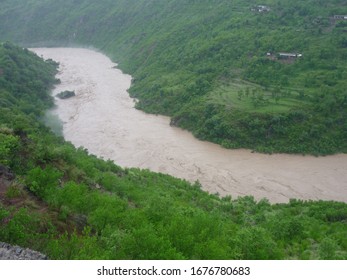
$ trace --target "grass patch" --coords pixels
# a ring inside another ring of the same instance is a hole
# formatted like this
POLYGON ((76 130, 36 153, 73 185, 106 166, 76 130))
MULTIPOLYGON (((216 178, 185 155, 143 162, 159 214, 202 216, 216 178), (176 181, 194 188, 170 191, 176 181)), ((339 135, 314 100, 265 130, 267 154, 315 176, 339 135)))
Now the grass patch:
POLYGON ((300 90, 291 88, 275 88, 277 87, 266 88, 250 82, 239 79, 233 79, 232 81, 223 84, 210 93, 207 98, 210 103, 218 105, 224 105, 227 107, 241 109, 242 111, 264 113, 284 113, 289 111, 294 108, 302 107, 308 101, 305 101, 300 90))

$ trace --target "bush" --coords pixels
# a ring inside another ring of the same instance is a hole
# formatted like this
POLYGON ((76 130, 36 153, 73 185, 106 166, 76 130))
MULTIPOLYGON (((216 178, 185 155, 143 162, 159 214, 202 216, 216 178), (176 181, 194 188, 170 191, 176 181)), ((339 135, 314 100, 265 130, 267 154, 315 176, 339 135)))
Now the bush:
POLYGON ((57 187, 59 184, 59 179, 63 176, 62 172, 61 172, 55 168, 50 166, 47 166, 44 170, 40 167, 36 167, 28 172, 26 179, 26 181, 28 185, 30 190, 38 196, 42 198, 43 198, 48 194, 51 189, 57 187))

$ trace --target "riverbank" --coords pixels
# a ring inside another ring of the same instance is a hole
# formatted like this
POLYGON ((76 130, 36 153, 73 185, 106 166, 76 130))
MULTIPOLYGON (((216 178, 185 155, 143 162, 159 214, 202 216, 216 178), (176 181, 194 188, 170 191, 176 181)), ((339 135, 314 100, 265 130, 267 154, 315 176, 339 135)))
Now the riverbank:
MULTIPOLYGON (((0 163, 0 240, 9 244, 27 248, 43 253, 51 260, 103 260, 165 260, 169 259, 178 260, 200 259, 204 260, 263 259, 346 259, 347 203, 332 201, 306 201, 292 200, 286 204, 273 204, 263 200, 258 202, 251 196, 237 198, 221 197, 203 191, 200 186, 174 177, 137 168, 122 168, 111 161, 104 161, 87 152, 85 148, 76 148, 61 137, 55 135, 43 126, 40 119, 48 108, 52 108, 53 101, 48 90, 54 85, 57 64, 51 61, 45 63, 27 50, 8 43, 0 46, 0 61, 8 61, 0 65, 7 74, 0 96, 4 106, 0 106, 0 163), (30 72, 23 65, 30 65, 30 72)), ((94 139, 92 134, 86 138, 94 139)))
POLYGON ((198 180, 202 185, 203 189, 211 193, 218 193, 223 196, 229 195, 233 197, 251 195, 258 199, 266 198, 273 202, 287 202, 292 198, 307 200, 333 200, 347 202, 347 155, 338 155, 323 157, 288 155, 268 155, 253 153, 247 150, 226 150, 215 144, 199 141, 186 131, 170 126, 168 117, 150 115, 134 109, 134 100, 129 97, 127 91, 131 83, 131 77, 114 68, 115 64, 102 54, 87 49, 51 48, 49 49, 33 49, 38 55, 42 55, 46 59, 50 58, 60 63, 60 71, 57 77, 63 82, 55 88, 53 95, 65 90, 72 90, 76 92, 76 97, 66 100, 56 100, 57 108, 53 111, 63 122, 63 133, 66 140, 70 141, 76 146, 82 146, 97 156, 112 160, 124 167, 138 167, 168 174, 194 182, 198 180))

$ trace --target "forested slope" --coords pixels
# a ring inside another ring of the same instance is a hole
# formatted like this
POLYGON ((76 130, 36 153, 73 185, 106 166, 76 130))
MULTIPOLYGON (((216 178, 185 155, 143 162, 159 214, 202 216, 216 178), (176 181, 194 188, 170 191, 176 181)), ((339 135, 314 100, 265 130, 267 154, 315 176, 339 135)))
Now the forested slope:
POLYGON ((347 15, 347 5, 345 0, 309 0, 305 1, 267 0, 260 2, 253 0, 198 0, 194 1, 176 0, 167 1, 155 0, 102 0, 98 1, 84 0, 67 1, 59 0, 35 1, 5 0, 0 2, 0 39, 14 41, 23 45, 60 46, 84 45, 101 49, 119 63, 122 69, 132 74, 134 78, 131 95, 139 99, 137 107, 148 112, 173 116, 172 124, 191 130, 197 137, 216 142, 231 148, 244 147, 266 152, 327 154, 347 151, 347 113, 347 20, 333 18, 337 15, 347 15), (281 52, 298 56, 288 57, 281 52), (257 5, 266 5, 265 10, 257 5))
POLYGON ((52 133, 42 123, 42 115, 53 103, 48 91, 55 82, 56 64, 52 61, 45 62, 27 50, 5 43, 0 46, 0 241, 31 248, 42 252, 52 259, 347 259, 347 204, 337 202, 305 202, 293 200, 288 204, 271 205, 265 200, 256 203, 251 196, 234 200, 229 197, 221 198, 201 191, 198 183, 192 184, 169 176, 136 169, 122 169, 111 162, 98 159, 83 149, 77 149, 52 133))

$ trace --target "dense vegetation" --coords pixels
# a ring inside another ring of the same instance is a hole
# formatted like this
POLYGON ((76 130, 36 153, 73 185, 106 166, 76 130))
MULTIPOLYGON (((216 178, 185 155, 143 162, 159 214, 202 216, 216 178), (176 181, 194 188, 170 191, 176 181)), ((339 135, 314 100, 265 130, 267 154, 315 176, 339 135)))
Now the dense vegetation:
POLYGON ((198 183, 193 184, 165 175, 137 169, 122 169, 111 162, 100 160, 83 149, 77 149, 48 130, 41 122, 44 111, 53 104, 47 90, 55 83, 56 64, 51 61, 45 63, 33 54, 9 43, 0 44, 0 240, 38 250, 46 254, 53 259, 347 259, 347 204, 338 202, 307 202, 292 200, 287 204, 270 205, 265 199, 257 203, 251 196, 234 200, 229 197, 221 198, 201 191, 198 183))
POLYGON ((172 115, 172 123, 192 131, 197 137, 216 142, 231 148, 244 147, 266 152, 326 154, 347 151, 347 31, 347 20, 333 19, 333 15, 347 15, 347 5, 345 0, 266 0, 262 1, 248 0, 198 0, 194 1, 178 0, 165 1, 159 0, 101 0, 47 1, 3 0, 0 4, 0 39, 12 40, 23 45, 62 46, 86 45, 99 48, 119 62, 122 69, 132 74, 134 78, 131 95, 139 99, 138 108, 148 112, 172 115), (280 57, 279 52, 289 52, 303 55, 292 59, 280 57), (255 7, 260 4, 269 6, 270 11, 261 12, 255 7))

